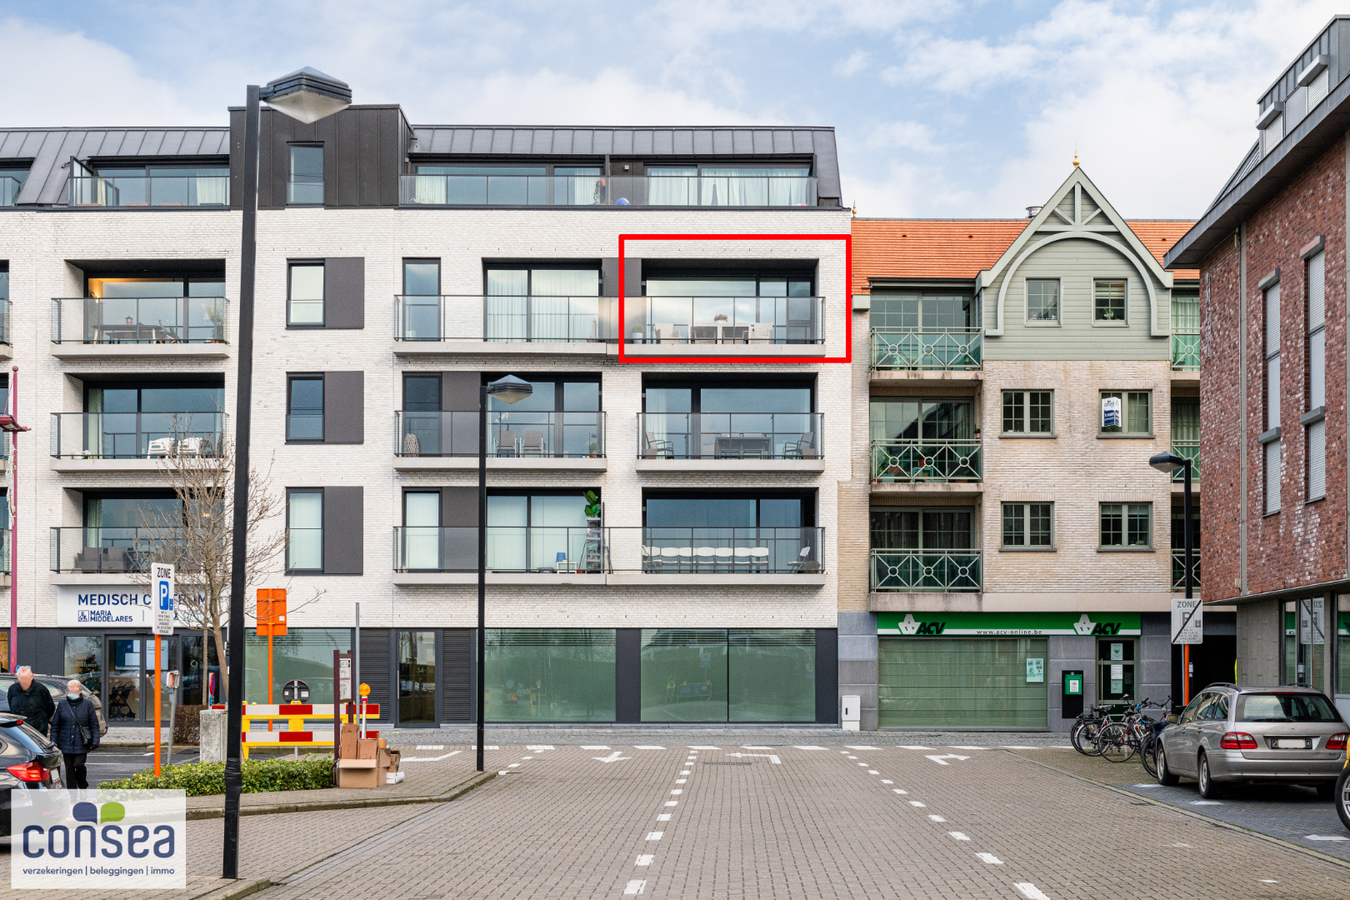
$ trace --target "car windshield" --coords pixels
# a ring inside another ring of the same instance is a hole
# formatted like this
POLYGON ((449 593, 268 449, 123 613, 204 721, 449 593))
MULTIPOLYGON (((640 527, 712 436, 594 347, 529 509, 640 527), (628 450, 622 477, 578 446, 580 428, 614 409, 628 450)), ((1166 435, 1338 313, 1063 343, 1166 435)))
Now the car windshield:
POLYGON ((1244 694, 1239 699, 1237 722, 1338 722, 1341 718, 1324 696, 1313 694, 1274 693, 1244 694))

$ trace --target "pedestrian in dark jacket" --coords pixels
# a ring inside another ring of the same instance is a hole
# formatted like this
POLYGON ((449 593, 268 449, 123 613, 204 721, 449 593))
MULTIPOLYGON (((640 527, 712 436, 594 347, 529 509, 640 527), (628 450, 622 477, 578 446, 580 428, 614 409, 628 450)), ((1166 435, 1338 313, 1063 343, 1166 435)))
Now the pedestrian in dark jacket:
POLYGON ((64 756, 66 767, 65 788, 70 789, 88 789, 86 762, 88 752, 98 748, 100 741, 99 723, 92 702, 84 697, 82 685, 78 680, 70 680, 67 685, 67 694, 56 705, 51 727, 52 738, 64 756))
POLYGON ((34 679, 30 666, 20 666, 16 671, 16 683, 9 687, 7 695, 9 709, 12 714, 24 717, 29 725, 44 735, 48 733, 50 721, 54 711, 54 704, 48 688, 34 679))

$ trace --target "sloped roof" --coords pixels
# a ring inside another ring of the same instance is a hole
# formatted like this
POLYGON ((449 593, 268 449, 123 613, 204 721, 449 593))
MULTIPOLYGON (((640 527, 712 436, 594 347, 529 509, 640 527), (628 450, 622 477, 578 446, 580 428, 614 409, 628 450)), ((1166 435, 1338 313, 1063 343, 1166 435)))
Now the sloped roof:
MULTIPOLYGON (((1029 219, 940 220, 924 219, 856 219, 852 223, 853 247, 853 289, 855 293, 867 293, 871 278, 974 280, 979 272, 991 268, 1028 225, 1029 219)), ((1127 223, 1142 243, 1161 262, 1165 254, 1194 223, 1190 221, 1138 220, 1127 223)), ((1198 279, 1197 270, 1174 270, 1174 278, 1198 279)))

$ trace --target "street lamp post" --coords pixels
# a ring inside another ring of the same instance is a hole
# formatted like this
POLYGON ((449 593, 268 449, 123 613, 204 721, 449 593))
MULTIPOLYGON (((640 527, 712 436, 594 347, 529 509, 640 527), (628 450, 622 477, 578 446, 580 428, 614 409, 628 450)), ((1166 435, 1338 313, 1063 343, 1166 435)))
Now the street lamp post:
MULTIPOLYGON (((1183 532, 1184 536, 1183 575, 1184 595, 1186 599, 1193 599, 1193 547, 1191 515, 1192 487, 1192 460, 1169 452, 1162 452, 1151 457, 1149 461, 1150 466, 1170 476, 1179 468, 1184 471, 1183 504, 1183 532)), ((1190 691, 1189 644, 1183 644, 1183 664, 1182 693, 1183 705, 1188 704, 1190 691)))
POLYGON ((484 385, 480 389, 478 548, 477 708, 476 721, 476 757, 477 771, 484 772, 485 692, 485 668, 486 646, 485 623, 487 489, 486 469, 487 449, 487 409, 489 396, 512 405, 532 394, 532 384, 510 374, 498 380, 484 385))
POLYGON ((256 255, 256 230, 260 136, 260 101, 265 100, 271 107, 307 125, 350 106, 351 94, 349 86, 308 66, 263 86, 247 86, 244 137, 240 151, 243 164, 238 356, 231 568, 228 653, 227 754, 224 775, 225 786, 223 878, 238 878, 239 811, 242 788, 241 749, 242 713, 245 668, 244 645, 249 462, 256 255))

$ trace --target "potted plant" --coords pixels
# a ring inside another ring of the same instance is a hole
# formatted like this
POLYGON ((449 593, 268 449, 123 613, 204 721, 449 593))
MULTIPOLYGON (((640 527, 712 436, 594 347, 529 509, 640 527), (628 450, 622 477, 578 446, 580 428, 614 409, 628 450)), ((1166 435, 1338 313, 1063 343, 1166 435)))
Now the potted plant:
POLYGON ((714 315, 713 320, 716 323, 724 323, 729 321, 727 314, 718 314, 714 315))
POLYGON ((584 512, 588 522, 593 521, 598 522, 600 518, 601 506, 598 495, 593 490, 589 490, 584 493, 583 497, 587 502, 584 512))

